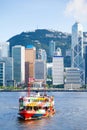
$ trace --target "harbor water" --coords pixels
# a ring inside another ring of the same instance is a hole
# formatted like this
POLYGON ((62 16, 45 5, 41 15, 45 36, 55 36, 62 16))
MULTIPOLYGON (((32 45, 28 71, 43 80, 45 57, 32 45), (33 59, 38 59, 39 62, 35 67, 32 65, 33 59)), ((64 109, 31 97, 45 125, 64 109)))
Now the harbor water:
POLYGON ((0 92, 0 130, 87 130, 87 92, 48 92, 48 94, 54 96, 55 100, 55 106, 56 112, 54 116, 41 119, 37 120, 25 121, 19 119, 18 116, 18 100, 20 96, 22 96, 26 95, 26 92, 0 92))

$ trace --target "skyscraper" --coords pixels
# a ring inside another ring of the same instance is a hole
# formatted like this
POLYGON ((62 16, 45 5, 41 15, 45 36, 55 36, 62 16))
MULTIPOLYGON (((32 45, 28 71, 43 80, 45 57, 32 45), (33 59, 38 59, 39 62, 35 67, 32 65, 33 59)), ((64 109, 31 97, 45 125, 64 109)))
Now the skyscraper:
POLYGON ((79 68, 73 68, 69 67, 71 68, 67 67, 69 68, 65 68, 65 83, 64 88, 67 89, 79 89, 81 87, 81 83, 80 72, 79 68))
POLYGON ((34 70, 35 74, 35 80, 39 81, 46 82, 46 62, 42 60, 38 60, 40 59, 36 60, 35 61, 35 72, 34 70))
POLYGON ((14 69, 13 68, 14 72, 14 80, 18 83, 19 82, 20 83, 25 82, 25 47, 20 45, 16 45, 18 46, 14 46, 12 49, 12 56, 14 61, 13 63, 13 67, 14 69))
POLYGON ((87 44, 85 44, 84 48, 84 52, 85 64, 85 84, 87 84, 87 44))
POLYGON ((38 52, 38 59, 40 59, 46 62, 47 60, 47 55, 45 50, 43 49, 39 49, 38 52))
POLYGON ((9 57, 9 42, 0 42, 0 57, 9 57))
POLYGON ((0 61, 0 86, 5 86, 5 63, 0 61))
POLYGON ((32 78, 34 78, 34 65, 36 57, 36 48, 32 45, 28 45, 26 49, 25 50, 25 81, 27 85, 29 77, 32 78))
MULTIPOLYGON (((7 81, 12 80, 13 80, 13 58, 11 57, 0 57, 0 73, 3 73, 1 74, 0 75, 1 77, 0 78, 2 79, 3 76, 3 85, 6 86, 7 86, 7 81)), ((1 80, 0 82, 1 85, 1 80)))
POLYGON ((50 57, 53 57, 54 56, 55 48, 55 42, 52 40, 49 44, 49 53, 50 57))
POLYGON ((53 69, 52 73, 53 77, 53 85, 60 85, 64 84, 64 68, 63 55, 62 57, 60 52, 62 51, 58 51, 61 49, 57 50, 54 56, 53 57, 53 69))
POLYGON ((72 27, 72 47, 71 45, 72 53, 72 58, 71 63, 72 61, 71 65, 72 63, 72 67, 79 68, 81 73, 81 80, 82 84, 84 84, 85 78, 84 64, 83 51, 83 29, 82 25, 78 22, 76 22, 72 27))

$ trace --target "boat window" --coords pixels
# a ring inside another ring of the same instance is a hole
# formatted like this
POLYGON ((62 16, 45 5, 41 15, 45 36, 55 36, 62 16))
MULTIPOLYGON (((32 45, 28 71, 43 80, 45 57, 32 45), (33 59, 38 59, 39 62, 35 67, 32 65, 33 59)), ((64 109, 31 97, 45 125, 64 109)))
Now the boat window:
POLYGON ((27 110, 31 111, 32 109, 32 107, 30 106, 26 106, 26 110, 27 110))
POLYGON ((28 102, 30 102, 30 99, 28 99, 28 102))
POLYGON ((44 107, 44 108, 47 112, 48 108, 48 107, 44 107))
POLYGON ((22 110, 24 110, 24 108, 25 107, 21 106, 19 108, 20 112, 22 110))
POLYGON ((35 105, 34 110, 37 111, 38 109, 37 105, 36 107, 35 105))
POLYGON ((41 109, 41 107, 38 107, 38 109, 41 109))

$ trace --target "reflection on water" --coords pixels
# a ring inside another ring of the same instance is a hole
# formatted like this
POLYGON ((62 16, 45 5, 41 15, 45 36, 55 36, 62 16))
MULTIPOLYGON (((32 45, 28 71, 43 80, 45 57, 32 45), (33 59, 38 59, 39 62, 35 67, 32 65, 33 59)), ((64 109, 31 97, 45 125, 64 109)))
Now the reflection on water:
POLYGON ((25 126, 23 127, 27 129, 25 130, 29 129, 30 130, 34 130, 32 129, 37 130, 43 129, 44 130, 46 126, 46 130, 47 128, 47 126, 49 122, 48 120, 50 120, 46 118, 44 119, 40 120, 42 119, 36 120, 24 121, 20 119, 18 119, 18 121, 21 127, 25 126))
POLYGON ((87 92, 60 92, 48 93, 54 95, 55 99, 55 103, 56 113, 53 117, 40 119, 38 120, 24 121, 18 118, 18 101, 19 97, 23 95, 23 96, 27 93, 11 92, 4 92, 0 93, 0 129, 3 130, 10 130, 8 129, 15 130, 87 130, 87 92))

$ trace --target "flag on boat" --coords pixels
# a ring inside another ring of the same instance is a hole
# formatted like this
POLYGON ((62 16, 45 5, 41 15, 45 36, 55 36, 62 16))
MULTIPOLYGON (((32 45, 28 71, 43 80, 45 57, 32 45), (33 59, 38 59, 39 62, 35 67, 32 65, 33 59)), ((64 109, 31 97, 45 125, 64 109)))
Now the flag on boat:
POLYGON ((35 79, 33 77, 29 77, 29 83, 33 83, 35 79))

